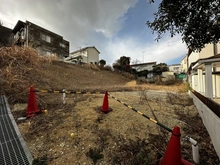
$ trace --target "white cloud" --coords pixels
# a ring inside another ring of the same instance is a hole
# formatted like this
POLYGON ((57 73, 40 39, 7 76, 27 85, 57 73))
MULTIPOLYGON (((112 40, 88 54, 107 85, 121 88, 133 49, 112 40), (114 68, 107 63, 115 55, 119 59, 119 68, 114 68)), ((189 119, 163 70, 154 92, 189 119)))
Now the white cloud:
POLYGON ((166 62, 179 57, 186 53, 186 49, 182 43, 180 37, 169 38, 165 38, 158 43, 154 41, 143 43, 137 38, 132 38, 128 33, 127 38, 117 38, 117 34, 123 27, 126 19, 125 16, 129 9, 135 6, 138 0, 63 0, 37 0, 39 1, 22 0, 16 1, 12 0, 4 1, 1 0, 0 13, 0 19, 7 23, 11 29, 19 19, 23 21, 27 20, 56 33, 62 36, 70 42, 70 52, 85 46, 96 46, 101 53, 100 59, 105 59, 108 64, 112 64, 123 55, 128 56, 133 60, 140 59, 138 60, 143 61, 143 50, 144 52, 144 61, 147 62, 153 61, 162 62, 166 62))
POLYGON ((153 62, 155 61, 159 63, 162 62, 168 63, 168 62, 178 58, 180 58, 187 53, 187 49, 185 45, 186 44, 183 44, 180 36, 176 36, 172 38, 166 37, 165 37, 160 41, 159 42, 153 41, 150 43, 140 44, 141 42, 136 41, 131 38, 121 39, 119 39, 113 42, 109 42, 108 45, 108 49, 104 50, 107 51, 103 53, 106 55, 101 57, 104 59, 109 63, 113 63, 122 56, 124 56, 131 57, 131 61, 136 60, 138 60, 142 62, 153 62))
POLYGON ((37 1, 23 0, 16 1, 10 0, 1 3, 0 10, 0 16, 4 15, 4 20, 8 22, 12 21, 15 25, 18 19, 23 21, 27 20, 45 28, 61 35, 65 38, 71 42, 72 50, 73 50, 78 46, 83 46, 82 43, 88 42, 88 41, 93 33, 98 32, 102 33, 105 37, 109 38, 113 36, 122 28, 124 20, 123 17, 124 15, 130 7, 134 7, 137 1, 138 0, 110 0, 68 0, 41 0, 37 1), (12 20, 11 18, 15 18, 12 20))

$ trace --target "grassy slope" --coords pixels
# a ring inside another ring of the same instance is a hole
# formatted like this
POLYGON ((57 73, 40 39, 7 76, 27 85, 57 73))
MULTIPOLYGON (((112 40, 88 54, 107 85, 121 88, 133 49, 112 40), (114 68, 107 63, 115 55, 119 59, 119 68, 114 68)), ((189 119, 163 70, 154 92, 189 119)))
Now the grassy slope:
POLYGON ((39 89, 58 89, 81 90, 112 90, 124 85, 130 80, 122 76, 113 72, 104 70, 100 70, 95 66, 88 65, 80 66, 72 65, 74 64, 65 63, 61 61, 43 58, 38 55, 36 51, 30 48, 8 47, 9 48, 2 47, 4 48, 0 48, 0 74, 1 79, 0 83, 1 87, 0 90, 1 94, 5 94, 7 96, 10 103, 21 102, 26 101, 27 96, 29 88, 31 85, 39 89))
MULTIPOLYGON (((145 119, 141 122, 142 118, 138 118, 138 115, 134 115, 132 111, 123 110, 123 106, 119 108, 119 103, 111 100, 109 100, 114 111, 108 114, 109 116, 104 119, 105 115, 101 114, 97 106, 101 106, 103 96, 68 96, 73 98, 68 100, 69 105, 63 106, 61 103, 61 99, 51 95, 52 99, 50 97, 42 95, 39 103, 48 105, 45 106, 49 109, 49 115, 40 115, 32 119, 29 125, 28 120, 18 124, 21 131, 25 138, 34 157, 43 156, 44 152, 49 153, 54 157, 62 150, 66 153, 59 155, 51 160, 53 165, 57 160, 58 164, 65 164, 58 161, 63 162, 68 161, 72 162, 78 159, 78 155, 74 156, 75 148, 77 140, 79 141, 79 146, 77 151, 91 143, 86 139, 92 139, 92 142, 96 142, 100 135, 108 135, 108 128, 110 124, 112 133, 119 128, 127 133, 126 136, 135 135, 134 131, 136 130, 138 134, 143 127, 143 123, 148 124, 145 119), (128 132, 125 122, 132 124, 131 119, 131 115, 133 120, 137 117, 135 124, 139 124, 128 132), (74 142, 69 136, 70 131, 74 131, 77 135, 74 142), (66 144, 73 147, 59 148, 63 138, 66 144), (40 148, 35 147, 41 145, 36 141, 41 137, 42 143, 40 148), (43 136, 46 131, 49 136, 43 136), (84 131, 93 130, 88 133, 84 131), (52 148, 52 152, 47 150, 52 148), (112 120, 106 120, 110 118, 112 120)), ((100 70, 86 66, 78 66, 54 60, 42 58, 32 48, 23 48, 13 47, 11 48, 0 48, 0 90, 1 94, 5 94, 11 104, 18 102, 27 102, 29 92, 29 88, 32 84, 35 88, 42 89, 56 89, 83 90, 124 90, 130 88, 142 89, 165 90, 169 92, 178 91, 180 87, 174 86, 138 85, 130 80, 110 71, 100 70)), ((198 130, 201 132, 201 136, 206 137, 206 143, 204 143, 200 151, 204 164, 209 164, 217 159, 209 138, 202 123, 198 115, 193 117, 191 122, 192 116, 183 114, 185 106, 181 109, 176 108, 175 112, 182 113, 178 119, 182 120, 186 123, 193 125, 199 135, 198 130)), ((156 112, 161 112, 162 116, 167 110, 167 102, 161 104, 159 100, 158 104, 160 108, 156 109, 156 112)), ((80 152, 82 161, 91 161, 86 155, 91 147, 80 152)), ((187 156, 187 160, 191 159, 191 145, 188 150, 184 150, 183 155, 187 156)), ((121 158, 122 162, 130 158, 130 150, 128 150, 128 154, 121 158)), ((134 101, 131 105, 140 104, 140 100, 130 99, 130 101, 134 101)), ((136 146, 125 142, 125 149, 136 146)), ((118 154, 119 151, 112 149, 111 154, 118 154)), ((111 158, 108 151, 104 158, 111 158)), ((165 145, 164 141, 156 140, 165 145)), ((123 100, 129 96, 122 96, 123 100)), ((144 104, 143 109, 149 106, 144 104)), ((174 104, 174 109, 179 106, 174 104)), ((19 117, 21 112, 18 112, 17 117, 19 117)), ((194 135, 194 130, 189 134, 194 135)), ((120 151, 124 154, 124 149, 120 151)), ((98 141, 98 145, 102 142, 98 141)), ((103 146, 107 148, 113 147, 103 146)), ((194 108, 195 114, 197 112, 194 108)))

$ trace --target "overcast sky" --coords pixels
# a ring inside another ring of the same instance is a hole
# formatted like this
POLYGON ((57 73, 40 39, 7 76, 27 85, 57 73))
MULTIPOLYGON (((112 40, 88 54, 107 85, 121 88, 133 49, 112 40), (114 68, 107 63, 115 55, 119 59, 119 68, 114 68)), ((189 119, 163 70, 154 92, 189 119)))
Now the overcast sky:
POLYGON ((148 0, 0 0, 0 20, 4 23, 2 25, 13 29, 18 20, 25 21, 27 20, 58 34, 64 37, 64 39, 70 42, 70 52, 89 46, 95 46, 100 52, 100 59, 104 59, 110 65, 122 56, 126 56, 131 57, 131 61, 139 60, 141 62, 164 62, 168 64, 173 64, 180 63, 180 61, 187 52, 186 45, 182 41, 180 36, 176 36, 171 39, 169 35, 165 35, 159 42, 154 41, 156 36, 152 34, 150 29, 145 24, 147 20, 153 20, 153 14, 157 9, 160 0, 156 0, 155 4, 149 4, 148 0))

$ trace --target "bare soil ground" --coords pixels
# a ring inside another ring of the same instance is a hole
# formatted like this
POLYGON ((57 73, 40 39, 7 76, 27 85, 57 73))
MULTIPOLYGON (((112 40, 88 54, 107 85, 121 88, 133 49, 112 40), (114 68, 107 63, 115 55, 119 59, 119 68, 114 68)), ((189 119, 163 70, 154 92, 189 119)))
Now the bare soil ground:
MULTIPOLYGON (((17 121, 18 126, 34 158, 34 164, 63 165, 69 165, 98 164, 102 165, 117 164, 135 164, 148 165, 155 164, 158 158, 157 153, 163 155, 171 134, 152 122, 113 99, 109 98, 109 105, 113 110, 106 114, 101 112, 100 108, 103 103, 104 94, 94 95, 68 94, 65 106, 62 102, 62 94, 56 93, 36 93, 39 109, 48 109, 48 114, 39 114, 27 120, 21 121, 17 121)), ((220 163, 207 132, 192 101, 184 91, 186 91, 186 84, 179 84, 168 86, 149 84, 140 84, 133 80, 123 77, 119 74, 113 72, 100 70, 93 66, 76 66, 58 61, 54 61, 50 59, 42 59, 30 48, 0 48, 1 66, 1 94, 5 94, 8 98, 15 119, 21 117, 25 112, 29 89, 31 85, 38 89, 62 89, 82 91, 103 91, 108 90, 110 94, 123 101, 145 114, 157 120, 172 129, 176 125, 181 128, 182 157, 186 160, 193 163, 192 156, 191 145, 182 139, 187 135, 198 141, 200 149, 201 164, 211 164, 216 165, 220 163)))

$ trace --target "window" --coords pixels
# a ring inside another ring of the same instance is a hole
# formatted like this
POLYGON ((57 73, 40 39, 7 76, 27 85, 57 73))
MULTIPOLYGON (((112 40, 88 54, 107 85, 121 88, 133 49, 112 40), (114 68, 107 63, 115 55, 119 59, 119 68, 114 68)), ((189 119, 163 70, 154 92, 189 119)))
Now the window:
POLYGON ((65 48, 67 46, 65 44, 61 43, 60 42, 60 47, 65 48))
POLYGON ((51 37, 44 34, 41 34, 41 39, 47 42, 51 43, 51 37))

